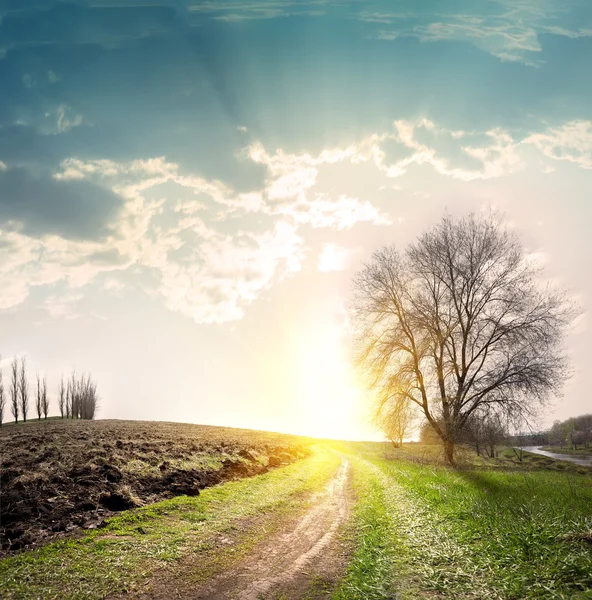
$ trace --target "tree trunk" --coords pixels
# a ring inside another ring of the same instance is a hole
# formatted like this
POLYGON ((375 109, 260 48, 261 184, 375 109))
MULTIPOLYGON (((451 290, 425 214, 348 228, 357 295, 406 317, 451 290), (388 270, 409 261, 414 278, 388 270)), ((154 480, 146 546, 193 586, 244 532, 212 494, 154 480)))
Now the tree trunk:
POLYGON ((455 445, 454 441, 450 440, 444 440, 444 451, 446 460, 450 465, 454 465, 454 453, 455 445))

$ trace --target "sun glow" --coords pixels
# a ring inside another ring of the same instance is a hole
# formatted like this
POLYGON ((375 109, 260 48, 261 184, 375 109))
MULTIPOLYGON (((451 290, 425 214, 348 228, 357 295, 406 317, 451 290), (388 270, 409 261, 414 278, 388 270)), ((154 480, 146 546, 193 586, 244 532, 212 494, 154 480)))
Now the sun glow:
POLYGON ((317 324, 314 330, 299 334, 292 370, 293 395, 297 410, 290 412, 291 422, 285 424, 292 432, 307 435, 340 439, 369 439, 375 435, 367 420, 362 388, 356 380, 355 374, 346 354, 346 343, 343 326, 323 324, 317 324))

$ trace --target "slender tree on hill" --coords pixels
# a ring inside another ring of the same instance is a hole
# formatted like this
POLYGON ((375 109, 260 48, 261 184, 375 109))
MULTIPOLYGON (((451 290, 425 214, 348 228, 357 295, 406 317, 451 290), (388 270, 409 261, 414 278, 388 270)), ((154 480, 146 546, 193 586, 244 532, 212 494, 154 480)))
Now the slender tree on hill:
POLYGON ((71 414, 73 419, 77 419, 80 418, 79 392, 79 384, 74 371, 73 370, 71 377, 71 414))
POLYGON ((39 373, 36 373, 36 381, 37 385, 36 392, 36 411, 38 415, 38 420, 41 420, 42 410, 42 396, 41 383, 39 373))
POLYGON ((65 409, 66 411, 66 418, 72 418, 72 411, 71 388, 71 383, 69 379, 68 378, 66 389, 65 409))
POLYGON ((29 393, 28 382, 26 372, 26 357, 23 356, 21 359, 21 365, 19 374, 18 387, 20 399, 20 410, 23 421, 26 423, 29 406, 29 393))
POLYGON ((58 391, 58 404, 60 415, 62 419, 67 415, 67 408, 66 404, 67 400, 66 391, 64 384, 64 379, 62 374, 58 391))
MULTIPOLYGON (((3 423, 4 417, 4 413, 6 402, 6 398, 3 380, 3 372, 0 366, 0 427, 3 423)), ((0 357, 0 364, 1 362, 1 355, 0 357)))
POLYGON ((14 357, 11 363, 11 383, 10 392, 11 410, 15 423, 18 423, 19 411, 19 398, 18 375, 18 361, 17 357, 14 357))
POLYGON ((42 385, 42 396, 41 396, 44 419, 47 420, 48 416, 49 406, 49 399, 47 393, 47 377, 48 376, 44 375, 42 385))
POLYGON ((358 364, 373 389, 381 396, 408 403, 422 413, 443 443, 446 458, 452 465, 456 445, 463 429, 471 415, 497 415, 503 422, 507 419, 529 421, 552 394, 559 394, 568 373, 568 363, 563 351, 563 334, 576 312, 564 295, 540 283, 542 273, 526 255, 516 235, 495 218, 471 215, 458 221, 448 215, 401 253, 393 245, 377 251, 355 279, 354 324, 357 328, 358 364))

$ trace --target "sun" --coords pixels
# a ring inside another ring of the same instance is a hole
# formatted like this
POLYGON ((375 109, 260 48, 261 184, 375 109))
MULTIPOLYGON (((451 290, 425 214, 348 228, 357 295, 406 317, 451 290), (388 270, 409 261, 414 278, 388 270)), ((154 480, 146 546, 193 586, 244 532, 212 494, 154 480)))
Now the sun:
POLYGON ((364 396, 362 388, 356 380, 354 371, 346 355, 347 339, 343 326, 335 324, 317 326, 311 331, 303 332, 299 337, 292 367, 292 396, 296 402, 297 410, 291 410, 289 415, 291 422, 285 424, 293 432, 311 436, 338 439, 367 439, 372 431, 364 414, 364 396))

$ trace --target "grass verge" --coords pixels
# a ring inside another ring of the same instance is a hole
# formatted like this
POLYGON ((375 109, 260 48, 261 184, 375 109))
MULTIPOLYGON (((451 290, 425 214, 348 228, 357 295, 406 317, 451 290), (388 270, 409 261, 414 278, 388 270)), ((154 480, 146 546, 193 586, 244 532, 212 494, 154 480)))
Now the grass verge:
POLYGON ((370 460, 354 459, 356 491, 359 499, 350 533, 354 549, 347 575, 333 600, 391 598, 410 599, 414 598, 582 600, 592 598, 592 480, 589 475, 539 470, 524 472, 481 470, 476 469, 456 471, 445 467, 379 459, 374 456, 370 460))
POLYGON ((374 600, 394 597, 394 583, 397 578, 397 567, 400 563, 401 553, 401 540, 397 538, 393 522, 388 512, 384 487, 367 462, 355 456, 349 456, 353 466, 353 486, 357 501, 354 511, 353 518, 345 535, 354 549, 345 577, 332 597, 332 600, 374 600))

